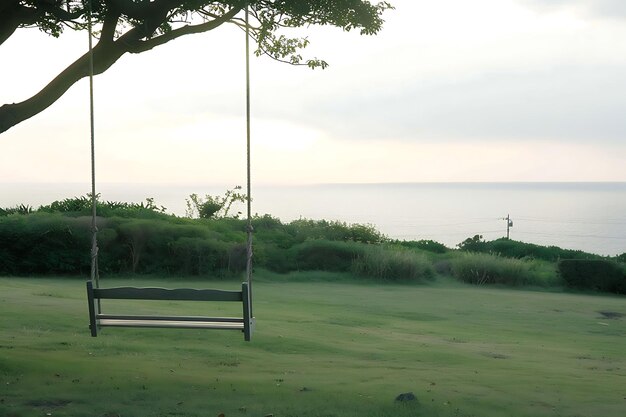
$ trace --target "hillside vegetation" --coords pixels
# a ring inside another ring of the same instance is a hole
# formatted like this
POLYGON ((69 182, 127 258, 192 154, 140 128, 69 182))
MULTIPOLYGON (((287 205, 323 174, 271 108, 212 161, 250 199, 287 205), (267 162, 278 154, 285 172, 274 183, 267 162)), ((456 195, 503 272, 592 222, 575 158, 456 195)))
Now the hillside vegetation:
MULTIPOLYGON (((469 237, 454 250, 432 240, 402 241, 388 239, 371 225, 349 224, 335 221, 300 219, 286 224, 268 214, 251 219, 254 230, 254 263, 256 268, 279 273, 298 271, 347 272, 358 278, 394 282, 425 282, 444 275, 475 285, 496 284, 511 286, 569 287, 626 294, 625 255, 612 258, 555 247, 547 247, 505 239, 486 242, 479 236, 469 237)), ((245 266, 246 221, 228 213, 234 199, 242 200, 244 196, 230 191, 225 197, 202 199, 195 195, 188 203, 190 213, 196 213, 201 218, 179 217, 167 213, 150 199, 143 203, 100 202, 97 207, 98 217, 99 266, 102 274, 156 274, 162 276, 193 276, 211 278, 239 277, 245 266)), ((90 271, 91 227, 90 198, 80 197, 55 202, 37 209, 21 206, 0 210, 0 275, 65 275, 85 277, 90 271)))

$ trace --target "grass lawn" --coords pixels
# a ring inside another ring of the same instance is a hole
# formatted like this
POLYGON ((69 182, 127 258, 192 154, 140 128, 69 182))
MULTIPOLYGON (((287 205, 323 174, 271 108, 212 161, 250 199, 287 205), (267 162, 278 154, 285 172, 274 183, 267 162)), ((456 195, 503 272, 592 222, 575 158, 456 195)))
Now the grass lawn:
MULTIPOLYGON (((423 286, 364 284, 340 282, 298 282, 256 281, 254 288, 254 309, 258 327, 251 343, 246 343, 239 332, 194 330, 104 329, 100 338, 89 337, 84 282, 72 279, 0 278, 0 417, 51 416, 219 416, 347 416, 514 416, 623 417, 626 413, 626 298, 619 297, 480 288, 438 283, 423 286), (419 400, 405 403, 394 403, 395 396, 412 391, 419 400)), ((237 306, 192 302, 103 302, 105 312, 238 315, 237 306)), ((174 286, 238 288, 237 282, 207 284, 185 280, 174 286)), ((134 285, 172 286, 171 281, 135 280, 134 285)), ((129 284, 118 279, 103 281, 102 286, 129 284)))

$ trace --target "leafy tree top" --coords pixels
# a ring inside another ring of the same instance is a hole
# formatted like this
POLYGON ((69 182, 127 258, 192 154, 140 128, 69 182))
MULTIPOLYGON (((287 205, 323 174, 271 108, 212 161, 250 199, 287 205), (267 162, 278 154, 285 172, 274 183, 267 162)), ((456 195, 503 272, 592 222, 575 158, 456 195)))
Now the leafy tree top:
MULTIPOLYGON (((85 30, 90 22, 98 38, 93 50, 95 75, 104 72, 125 53, 141 53, 185 35, 210 31, 226 23, 245 28, 242 11, 248 4, 250 16, 249 25, 250 35, 256 42, 256 56, 267 55, 274 59, 296 65, 306 65, 312 68, 326 67, 327 63, 320 59, 304 59, 300 51, 308 45, 307 38, 293 38, 280 33, 283 28, 307 27, 311 25, 329 25, 341 28, 346 31, 357 30, 366 35, 376 34, 382 28, 384 12, 393 7, 387 2, 372 3, 366 0, 248 0, 213 1, 199 0, 85 0, 3 0, 0 4, 0 44, 6 41, 17 29, 34 27, 51 36, 59 37, 64 30, 85 30)), ((56 101, 75 83, 89 74, 88 55, 86 53, 71 64, 37 94, 21 103, 6 104, 0 107, 0 133, 42 111, 56 101)))

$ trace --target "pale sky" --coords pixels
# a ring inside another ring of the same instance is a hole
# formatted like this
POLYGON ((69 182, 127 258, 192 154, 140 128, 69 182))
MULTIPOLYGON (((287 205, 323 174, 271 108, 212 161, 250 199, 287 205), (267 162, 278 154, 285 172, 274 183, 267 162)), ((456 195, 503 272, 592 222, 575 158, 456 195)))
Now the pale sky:
MULTIPOLYGON (((254 181, 259 184, 456 181, 626 181, 626 3, 622 0, 442 0, 438 1, 392 0, 396 9, 386 13, 386 23, 380 35, 368 37, 331 28, 307 29, 311 44, 302 55, 326 59, 331 65, 326 71, 284 65, 265 57, 252 58, 252 128, 254 181)), ((242 31, 224 26, 206 34, 185 37, 146 53, 124 56, 109 71, 95 78, 96 126, 98 180, 103 182, 244 184, 245 172, 244 39, 242 31)), ((75 85, 63 98, 42 113, 0 135, 0 182, 89 182, 88 84, 85 80, 75 85)), ((87 33, 67 33, 57 40, 34 30, 21 30, 0 48, 0 104, 26 99, 87 49, 87 33)))

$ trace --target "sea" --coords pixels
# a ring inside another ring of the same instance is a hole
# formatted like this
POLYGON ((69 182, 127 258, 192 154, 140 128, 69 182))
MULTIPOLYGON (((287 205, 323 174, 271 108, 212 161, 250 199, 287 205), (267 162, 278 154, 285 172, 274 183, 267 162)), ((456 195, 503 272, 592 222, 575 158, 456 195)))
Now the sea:
MULTIPOLYGON (((507 216, 511 223, 509 233, 511 239, 543 245, 552 245, 604 255, 614 256, 626 252, 626 182, 549 182, 517 183, 390 183, 368 184, 252 185, 252 213, 260 215, 269 214, 286 222, 296 219, 322 219, 371 225, 390 238, 404 240, 432 239, 453 248, 468 237, 479 235, 488 240, 507 236, 507 216)), ((103 200, 133 202, 143 201, 148 197, 153 198, 157 205, 166 207, 167 212, 180 216, 185 215, 186 200, 192 192, 201 195, 222 195, 228 189, 238 185, 166 184, 121 184, 100 183, 97 190, 103 200)), ((86 195, 90 190, 90 185, 83 183, 48 184, 42 183, 0 183, 0 207, 11 207, 22 203, 35 207, 70 197, 86 195)), ((234 209, 245 211, 243 206, 234 209)))

